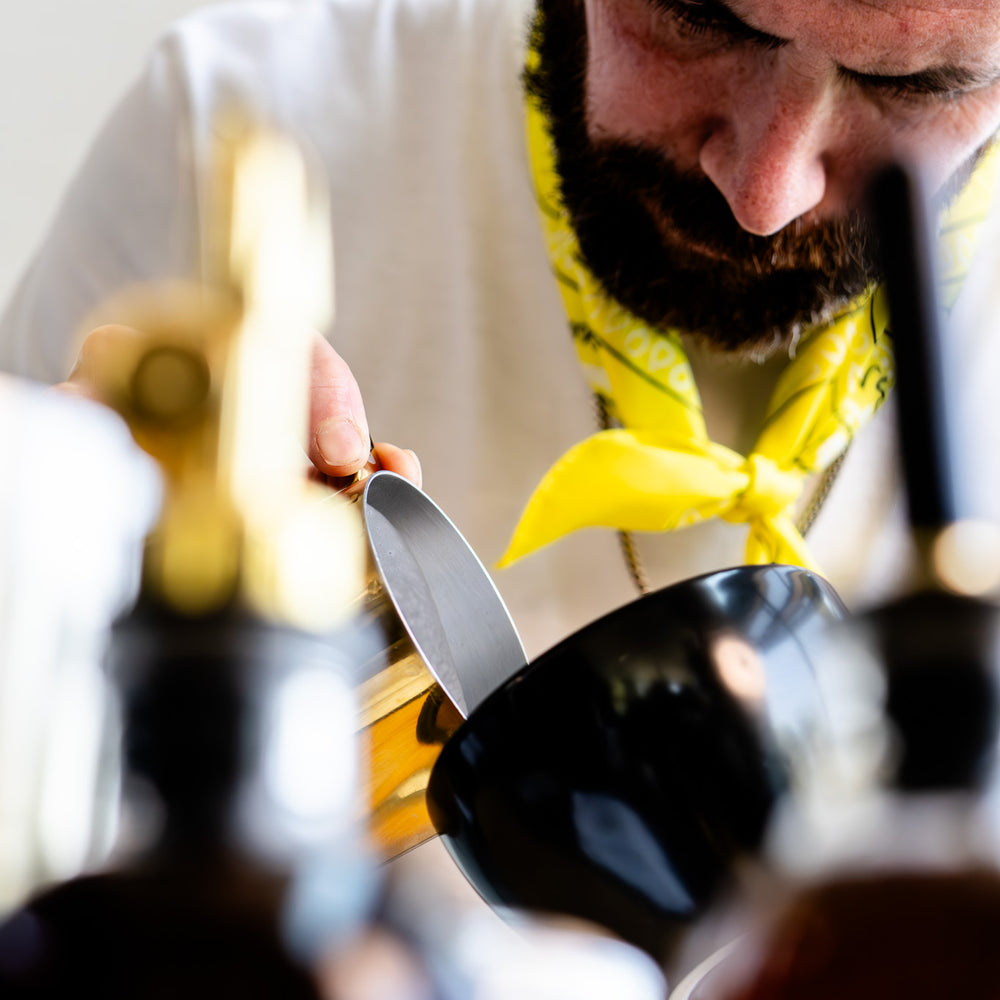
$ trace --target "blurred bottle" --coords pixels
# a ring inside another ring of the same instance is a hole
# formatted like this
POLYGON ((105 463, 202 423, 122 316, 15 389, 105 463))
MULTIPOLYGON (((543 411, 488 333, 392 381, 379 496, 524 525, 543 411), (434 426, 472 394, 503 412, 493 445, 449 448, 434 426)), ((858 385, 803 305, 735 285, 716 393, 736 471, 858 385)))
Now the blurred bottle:
POLYGON ((365 918, 376 875, 361 847, 359 780, 350 664, 371 655, 347 611, 364 582, 365 556, 356 514, 347 502, 321 504, 306 478, 304 451, 311 329, 328 319, 330 270, 327 210, 305 153, 288 138, 236 119, 219 124, 210 188, 209 249, 203 285, 143 288, 119 301, 117 319, 135 331, 105 355, 93 377, 100 396, 126 420, 134 438, 158 462, 164 503, 145 541, 138 599, 112 628, 107 673, 120 702, 125 811, 117 850, 106 871, 67 880, 33 896, 0 926, 0 996, 60 997, 84 994, 109 998, 318 996, 313 967, 321 950, 365 918))
POLYGON ((0 915, 41 886, 73 875, 104 860, 114 838, 118 800, 117 717, 103 668, 109 623, 135 599, 143 539, 155 517, 160 488, 153 463, 135 446, 119 417, 93 402, 67 397, 23 380, 0 376, 0 631, 0 915))
POLYGON ((122 680, 128 775, 126 802, 134 814, 133 845, 105 872, 68 881, 35 897, 0 927, 0 982, 4 996, 71 996, 80 990, 103 997, 212 996, 232 991, 246 997, 317 995, 309 967, 320 951, 366 917, 375 875, 352 836, 356 783, 351 696, 327 641, 293 630, 278 628, 229 611, 194 622, 142 604, 116 626, 112 644, 113 670, 122 680))
POLYGON ((783 803, 769 831, 768 865, 747 888, 741 915, 743 936, 693 973, 677 995, 702 1000, 824 1000, 828 997, 989 998, 1000 995, 1000 833, 996 760, 1000 688, 1000 613, 995 596, 997 554, 995 525, 967 519, 967 468, 958 459, 967 440, 955 432, 959 396, 940 334, 924 196, 917 174, 893 166, 876 179, 872 198, 882 246, 898 374, 896 409, 910 525, 919 562, 909 594, 853 618, 830 633, 818 675, 830 721, 827 738, 796 758, 794 790, 783 803))

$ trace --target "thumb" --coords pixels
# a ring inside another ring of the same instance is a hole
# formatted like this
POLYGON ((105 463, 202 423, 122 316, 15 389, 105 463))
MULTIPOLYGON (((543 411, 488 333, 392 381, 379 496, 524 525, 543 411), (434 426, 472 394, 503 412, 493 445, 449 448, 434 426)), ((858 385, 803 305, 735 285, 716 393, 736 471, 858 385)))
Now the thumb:
POLYGON ((318 333, 313 344, 310 377, 309 458, 320 472, 336 477, 351 476, 367 462, 371 446, 368 424, 359 387, 347 364, 318 333))

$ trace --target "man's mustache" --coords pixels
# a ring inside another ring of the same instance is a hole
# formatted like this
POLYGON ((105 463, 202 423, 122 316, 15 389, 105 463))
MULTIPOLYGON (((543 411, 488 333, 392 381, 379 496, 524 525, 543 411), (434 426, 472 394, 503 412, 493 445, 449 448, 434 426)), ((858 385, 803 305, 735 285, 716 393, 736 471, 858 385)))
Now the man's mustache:
POLYGON ((833 278, 849 259, 870 270, 876 267, 875 234, 864 213, 853 211, 834 220, 811 222, 798 219, 770 237, 748 233, 740 227, 724 196, 708 178, 680 171, 657 150, 621 140, 596 140, 591 146, 602 184, 640 200, 662 228, 672 230, 679 242, 687 241, 711 251, 739 273, 750 276, 779 271, 807 271, 833 278))

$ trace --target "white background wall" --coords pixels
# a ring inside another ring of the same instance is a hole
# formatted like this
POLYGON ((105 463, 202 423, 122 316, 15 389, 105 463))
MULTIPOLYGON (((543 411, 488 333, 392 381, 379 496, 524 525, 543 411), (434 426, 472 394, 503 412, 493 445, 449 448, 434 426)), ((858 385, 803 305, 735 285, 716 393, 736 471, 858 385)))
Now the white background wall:
POLYGON ((16 279, 45 232, 60 195, 110 108, 141 66, 152 40, 167 23, 195 8, 220 0, 2 0, 0 26, 0 303, 6 300, 16 279))

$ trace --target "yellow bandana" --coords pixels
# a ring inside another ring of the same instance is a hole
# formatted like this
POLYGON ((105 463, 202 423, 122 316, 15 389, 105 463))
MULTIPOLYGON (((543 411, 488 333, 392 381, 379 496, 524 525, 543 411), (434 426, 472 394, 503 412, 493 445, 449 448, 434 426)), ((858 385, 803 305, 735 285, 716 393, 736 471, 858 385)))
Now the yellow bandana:
MULTIPOLYGON (((835 320, 804 335, 777 384, 759 436, 749 457, 709 440, 700 399, 678 332, 649 327, 607 297, 583 263, 567 213, 561 202, 551 140, 544 114, 530 96, 527 102, 528 142, 536 191, 549 252, 579 354, 591 389, 605 400, 623 428, 600 431, 567 451, 552 467, 532 495, 499 566, 505 565, 579 528, 593 526, 642 531, 668 531, 715 516, 749 525, 746 563, 791 563, 816 568, 791 515, 808 475, 825 470, 845 449, 856 432, 881 404, 893 382, 893 362, 887 330, 887 309, 881 289, 868 292, 835 320)), ((971 258, 974 233, 989 209, 997 158, 994 147, 950 206, 942 224, 943 303, 950 308, 971 258)))

